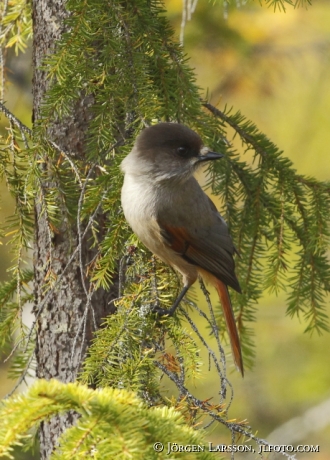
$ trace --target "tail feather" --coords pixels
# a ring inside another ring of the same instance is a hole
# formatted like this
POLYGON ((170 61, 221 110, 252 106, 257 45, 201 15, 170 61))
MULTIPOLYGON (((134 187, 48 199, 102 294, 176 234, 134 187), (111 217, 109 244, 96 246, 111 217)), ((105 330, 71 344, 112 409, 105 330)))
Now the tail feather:
POLYGON ((229 336, 233 355, 236 366, 240 372, 243 377, 244 375, 244 370, 240 342, 232 307, 230 298, 227 286, 221 281, 213 277, 214 284, 217 290, 221 303, 226 323, 227 329, 229 336))

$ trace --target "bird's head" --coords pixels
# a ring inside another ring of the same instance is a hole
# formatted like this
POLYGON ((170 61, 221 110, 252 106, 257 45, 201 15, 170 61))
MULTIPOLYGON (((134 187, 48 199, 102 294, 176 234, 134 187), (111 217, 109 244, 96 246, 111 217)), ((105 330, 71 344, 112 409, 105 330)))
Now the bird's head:
POLYGON ((131 153, 126 157, 122 163, 122 167, 123 171, 131 174, 144 175, 148 176, 150 180, 160 181, 173 179, 184 180, 190 177, 201 163, 223 157, 223 155, 212 151, 203 145, 201 138, 198 134, 186 126, 178 123, 159 123, 143 130, 137 138, 131 153))

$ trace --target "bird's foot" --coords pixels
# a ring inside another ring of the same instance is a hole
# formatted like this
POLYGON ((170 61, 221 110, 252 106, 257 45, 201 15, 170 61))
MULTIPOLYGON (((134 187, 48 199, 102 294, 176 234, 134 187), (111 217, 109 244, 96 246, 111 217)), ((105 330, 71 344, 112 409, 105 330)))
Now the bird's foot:
POLYGON ((162 308, 158 305, 158 304, 154 306, 151 311, 158 316, 173 316, 175 309, 173 311, 173 308, 168 309, 162 308))

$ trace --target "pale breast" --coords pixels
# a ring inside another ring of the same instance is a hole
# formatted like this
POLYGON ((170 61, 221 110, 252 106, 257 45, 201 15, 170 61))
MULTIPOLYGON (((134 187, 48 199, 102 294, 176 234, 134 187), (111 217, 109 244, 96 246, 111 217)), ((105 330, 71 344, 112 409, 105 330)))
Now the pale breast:
POLYGON ((180 254, 176 254, 170 247, 164 244, 164 240, 161 234, 161 230, 157 221, 157 215, 162 212, 160 208, 167 209, 172 209, 172 219, 175 212, 174 203, 170 203, 173 198, 167 192, 164 197, 161 189, 155 190, 154 184, 141 181, 139 178, 126 174, 121 196, 123 211, 127 220, 134 232, 146 247, 166 263, 172 266, 183 275, 183 280, 184 284, 191 284, 197 279, 197 268, 183 259, 180 254))

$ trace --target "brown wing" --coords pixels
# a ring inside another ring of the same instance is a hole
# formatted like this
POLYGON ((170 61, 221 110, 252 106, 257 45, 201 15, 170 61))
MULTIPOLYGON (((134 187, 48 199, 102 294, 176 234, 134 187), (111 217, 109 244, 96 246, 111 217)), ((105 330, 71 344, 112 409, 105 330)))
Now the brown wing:
POLYGON ((200 225, 190 229, 189 231, 184 227, 173 226, 157 221, 161 229, 161 234, 163 238, 163 242, 180 255, 187 261, 209 272, 224 283, 230 286, 237 291, 241 292, 240 286, 235 274, 235 265, 233 257, 235 248, 229 234, 227 226, 219 214, 212 209, 215 215, 211 225, 203 225, 203 219, 201 215, 200 225))

